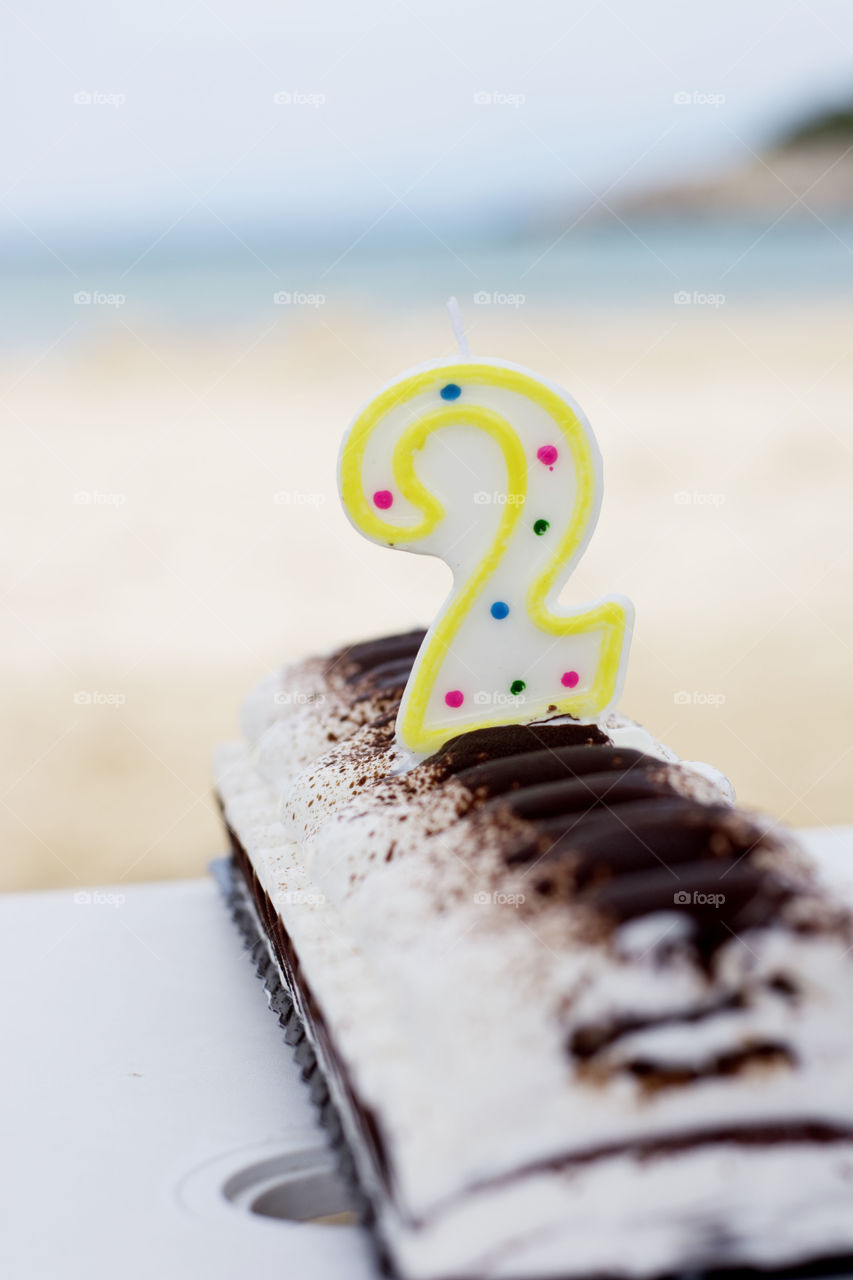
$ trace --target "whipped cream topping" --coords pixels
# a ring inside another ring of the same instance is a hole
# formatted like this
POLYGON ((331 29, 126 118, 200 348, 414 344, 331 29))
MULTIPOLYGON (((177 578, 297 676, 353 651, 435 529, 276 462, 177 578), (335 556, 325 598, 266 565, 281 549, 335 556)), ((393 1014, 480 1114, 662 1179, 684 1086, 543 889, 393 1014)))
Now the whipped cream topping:
MULTIPOLYGON (((354 1094, 376 1117, 391 1183, 363 1152, 359 1171, 378 1213, 379 1229, 403 1274, 411 1277, 657 1273, 713 1265, 775 1265, 853 1249, 853 1225, 845 1208, 853 1135, 849 1074, 853 1032, 844 1013, 851 989, 849 937, 788 838, 767 828, 766 864, 781 863, 800 886, 798 902, 716 944, 710 962, 698 964, 689 920, 675 905, 602 927, 599 915, 572 897, 552 901, 537 888, 547 856, 514 864, 507 858, 538 830, 522 813, 477 794, 439 758, 416 763, 396 751, 387 689, 360 687, 344 654, 327 664, 317 658, 275 674, 250 696, 242 717, 246 741, 219 750, 215 778, 228 823, 287 930, 354 1094), (745 1143, 737 1132, 791 1133, 798 1139, 745 1143), (799 1188, 805 1169, 819 1194, 799 1188), (735 1135, 711 1144, 702 1135, 735 1135)), ((726 780, 710 766, 685 763, 623 716, 608 716, 599 727, 614 746, 655 758, 646 770, 649 788, 663 784, 677 796, 724 813, 734 797, 726 780)))

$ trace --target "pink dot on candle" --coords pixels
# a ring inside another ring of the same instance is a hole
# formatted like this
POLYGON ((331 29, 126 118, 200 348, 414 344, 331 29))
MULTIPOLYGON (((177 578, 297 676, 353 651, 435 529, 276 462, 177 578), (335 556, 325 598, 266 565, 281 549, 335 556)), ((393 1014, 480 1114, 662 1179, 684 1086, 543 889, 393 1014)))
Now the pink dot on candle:
POLYGON ((393 494, 387 490, 377 490, 373 496, 373 500, 377 508, 385 510, 391 507, 393 503, 393 494))
POLYGON ((558 456, 558 451, 556 447, 552 445, 544 445, 538 449, 537 454, 538 460, 553 470, 553 465, 556 461, 558 456))
POLYGON ((568 688, 574 688, 579 682, 580 677, 577 672, 572 670, 563 673, 561 680, 562 685, 568 688))
POLYGON ((455 709, 460 707, 464 701, 464 694, 458 690, 449 691, 445 696, 445 702, 447 706, 455 709))

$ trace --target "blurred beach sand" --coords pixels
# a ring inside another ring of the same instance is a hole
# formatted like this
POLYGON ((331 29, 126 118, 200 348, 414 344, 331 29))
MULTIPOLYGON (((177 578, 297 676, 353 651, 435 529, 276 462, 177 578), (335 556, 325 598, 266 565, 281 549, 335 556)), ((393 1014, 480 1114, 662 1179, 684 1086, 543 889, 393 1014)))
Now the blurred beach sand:
MULTIPOLYGON (((349 527, 337 504, 333 474, 340 435, 359 406, 388 378, 428 358, 454 354, 444 314, 329 307, 279 309, 256 324, 201 335, 129 315, 4 361, 0 371, 8 462, 4 471, 3 632, 2 888, 15 889, 195 875, 224 847, 210 786, 210 755, 217 741, 234 735, 241 697, 272 667, 312 650, 429 621, 449 583, 444 565, 370 546, 349 527)), ((851 820, 851 578, 853 515, 850 487, 853 320, 842 304, 798 301, 785 305, 636 307, 619 312, 562 307, 466 308, 472 348, 523 363, 564 385, 587 410, 605 458, 606 492, 598 531, 564 598, 575 603, 617 589, 634 598, 638 622, 622 708, 687 757, 711 760, 731 776, 742 800, 802 826, 851 820)))

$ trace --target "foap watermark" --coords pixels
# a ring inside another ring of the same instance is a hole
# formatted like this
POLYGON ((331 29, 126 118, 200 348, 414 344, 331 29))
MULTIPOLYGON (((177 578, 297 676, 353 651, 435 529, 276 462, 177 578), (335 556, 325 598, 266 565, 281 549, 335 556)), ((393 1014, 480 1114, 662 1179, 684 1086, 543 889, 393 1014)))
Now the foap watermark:
POLYGON ((721 293, 704 292, 697 290, 690 291, 681 289, 673 294, 673 301, 675 305, 709 306, 716 309, 726 304, 726 295, 721 293))
POLYGON ((516 706, 525 702, 524 681, 516 681, 515 685, 520 686, 513 692, 479 690, 474 692, 472 701, 476 706, 495 707, 501 707, 516 706))
POLYGON ((126 494, 118 492, 110 492, 95 490, 75 491, 73 498, 73 504, 79 506, 112 506, 116 507, 123 506, 127 500, 126 494))
POLYGON ((522 506, 525 500, 525 494, 500 491, 477 491, 474 495, 474 504, 479 505, 493 505, 522 506))
POLYGON ((690 705, 703 706, 708 706, 718 709, 725 704, 726 698, 725 694, 702 691, 679 691, 674 694, 674 704, 682 706, 690 705))
POLYGON ((725 104, 727 96, 723 93, 696 90, 692 91, 678 91, 673 94, 673 105, 686 106, 709 106, 717 108, 725 104))
POLYGON ((73 104, 79 106, 109 106, 115 108, 121 107, 126 104, 127 99, 125 93, 107 92, 99 90, 79 90, 73 94, 73 104))
POLYGON ((297 89, 276 91, 273 95, 273 104, 279 106, 289 106, 306 107, 318 109, 326 104, 327 100, 326 95, 320 92, 308 92, 297 89))
POLYGON ((709 893, 696 890, 692 891, 683 890, 674 892, 673 899, 674 905, 679 906, 700 905, 718 908, 725 904, 725 895, 720 893, 709 893))
POLYGON ((282 506, 316 506, 323 505, 327 499, 327 494, 318 491, 279 490, 273 496, 274 504, 282 506))
POLYGON ((273 703, 278 706, 297 706, 320 705, 326 702, 325 695, 319 692, 292 690, 281 690, 274 694, 273 703))
POLYGON ((473 894, 473 902, 478 905, 487 905, 508 906, 517 908, 525 903, 527 897, 522 893, 510 893, 495 891, 491 892, 481 891, 473 894))
POLYGON ((498 106, 518 109, 526 103, 526 94, 522 92, 510 92, 498 90, 487 91, 483 90, 474 92, 473 99, 475 106, 498 106))
POLYGON ((74 905, 121 907, 126 901, 126 895, 122 893, 110 892, 98 890, 82 890, 74 893, 73 898, 74 905))
POLYGON ((319 891, 295 890, 288 890, 279 895, 278 901, 288 906, 324 906, 327 900, 325 895, 319 891))
POLYGON ((125 295, 121 293, 111 293, 100 291, 79 290, 74 293, 73 298, 74 305, 95 306, 109 306, 117 309, 125 305, 127 300, 125 295))
POLYGON ((478 291, 473 296, 473 305, 490 305, 511 307, 517 309, 526 303, 526 295, 519 293, 508 293, 497 291, 478 291))
POLYGON ((106 692, 95 690, 79 690, 72 695, 74 704, 80 706, 104 706, 119 707, 126 704, 126 695, 118 692, 106 692))
POLYGON ((674 493, 673 498, 674 505, 685 506, 701 506, 720 507, 726 503, 726 495, 718 492, 702 491, 690 491, 682 490, 674 493))
POLYGON ((274 293, 273 298, 274 304, 280 306, 301 306, 312 307, 316 309, 326 304, 326 296, 320 293, 281 290, 274 293))

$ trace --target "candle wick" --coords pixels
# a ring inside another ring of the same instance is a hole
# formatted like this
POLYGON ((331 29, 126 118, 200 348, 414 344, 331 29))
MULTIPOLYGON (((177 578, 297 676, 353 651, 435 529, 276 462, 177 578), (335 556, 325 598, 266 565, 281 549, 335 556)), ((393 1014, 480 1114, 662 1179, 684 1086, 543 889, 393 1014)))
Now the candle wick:
POLYGON ((460 355, 465 359, 471 359, 471 350, 469 346, 459 305, 455 297, 449 297, 447 307, 453 332, 456 339, 460 355))

